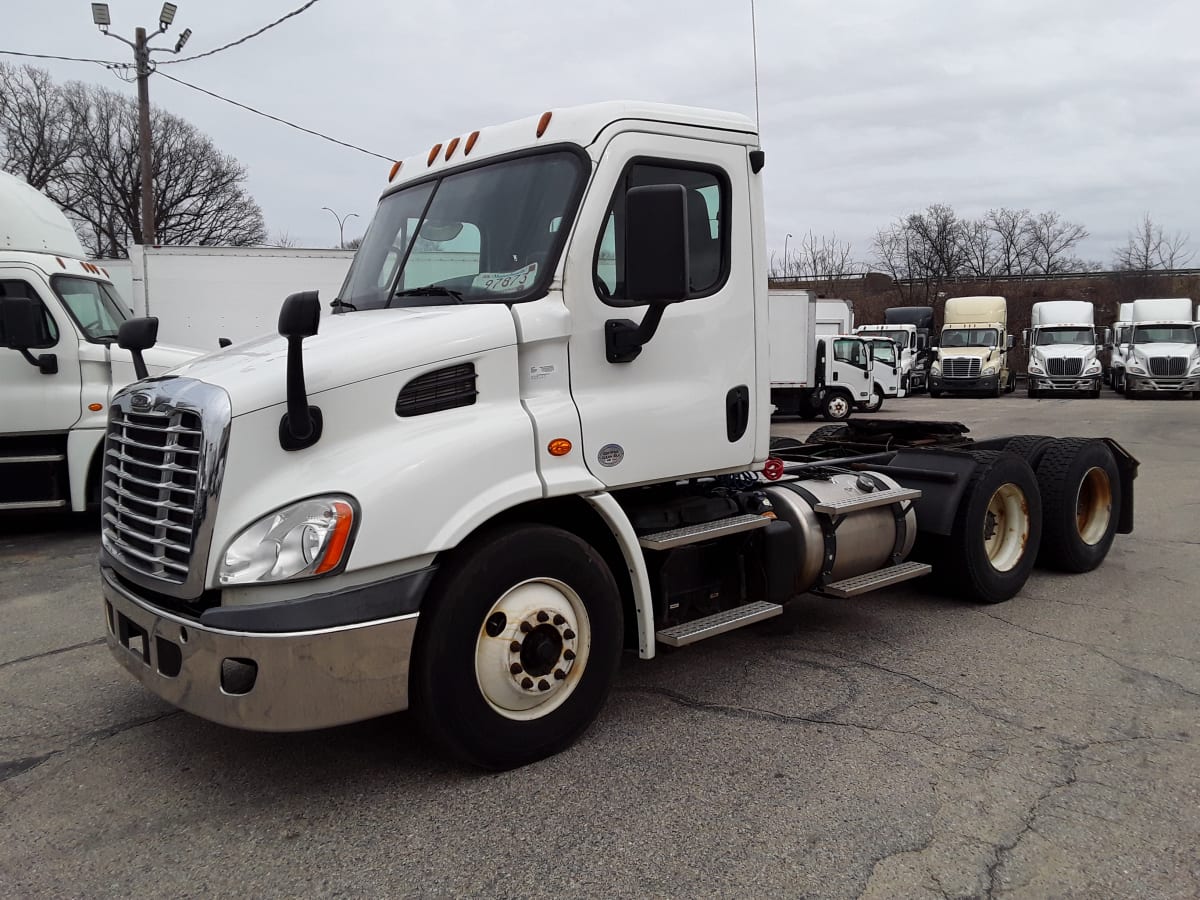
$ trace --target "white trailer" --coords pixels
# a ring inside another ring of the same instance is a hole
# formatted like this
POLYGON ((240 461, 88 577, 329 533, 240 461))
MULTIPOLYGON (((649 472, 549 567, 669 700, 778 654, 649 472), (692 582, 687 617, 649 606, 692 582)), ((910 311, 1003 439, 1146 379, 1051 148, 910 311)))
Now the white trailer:
MULTIPOLYGON (((132 355, 114 342, 131 314, 102 265, 90 262, 68 220, 50 199, 13 176, 0 171, 0 512, 46 509, 83 510, 98 501, 103 472, 101 448, 112 394, 138 377, 132 355)), ((199 354, 195 351, 162 343, 143 354, 147 372, 156 376, 199 354)))
POLYGON ((854 333, 854 315, 852 302, 846 299, 828 298, 821 298, 816 300, 815 334, 819 337, 824 337, 836 335, 850 335, 854 333))
POLYGON ((770 437, 771 322, 761 175, 766 162, 754 124, 744 116, 654 104, 610 103, 566 109, 456 136, 399 163, 345 284, 337 314, 323 317, 315 295, 295 293, 280 308, 279 336, 253 339, 122 391, 109 418, 108 454, 115 472, 104 494, 121 508, 103 529, 98 601, 114 658, 147 688, 177 707, 236 728, 281 731, 326 727, 405 709, 443 750, 479 766, 508 769, 558 752, 580 737, 598 716, 626 648, 642 659, 778 615, 804 591, 847 598, 934 572, 959 601, 1002 603, 1021 591, 1041 551, 1047 564, 1078 572, 1101 565, 1117 532, 1132 530, 1135 461, 1113 441, 1022 436, 973 442, 956 423, 853 421, 823 425, 806 443, 770 437), (418 237, 447 247, 456 233, 480 237, 469 273, 453 259, 415 274, 396 261, 418 237), (129 440, 152 447, 130 462, 119 456, 129 440))
POLYGON ((1099 353, 1106 340, 1095 328, 1093 303, 1083 301, 1061 300, 1034 303, 1031 312, 1031 328, 1025 332, 1025 343, 1029 349, 1027 379, 1027 393, 1030 398, 1036 398, 1044 393, 1059 395, 1075 393, 1098 399, 1101 390, 1102 368, 1099 353))
POLYGON ((1125 395, 1132 400, 1152 394, 1173 393, 1190 393, 1194 400, 1200 390, 1200 349, 1197 345, 1197 331, 1192 315, 1192 301, 1187 298, 1136 299, 1133 304, 1132 327, 1125 362, 1125 395))

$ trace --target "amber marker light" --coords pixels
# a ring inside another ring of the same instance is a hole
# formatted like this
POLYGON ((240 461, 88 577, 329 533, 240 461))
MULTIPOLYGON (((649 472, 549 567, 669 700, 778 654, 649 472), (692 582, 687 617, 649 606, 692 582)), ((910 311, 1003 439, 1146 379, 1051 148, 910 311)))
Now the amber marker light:
POLYGON ((396 176, 399 172, 402 166, 402 161, 398 160, 393 165, 389 173, 388 180, 389 183, 393 181, 396 176))
POLYGON ((536 136, 538 138, 542 137, 547 129, 552 117, 552 111, 546 111, 541 116, 537 125, 536 136))
POLYGON ((572 448, 572 444, 570 440, 563 438, 558 438, 550 441, 548 445, 548 451, 552 456, 559 457, 563 456, 569 453, 572 448))
POLYGON ((456 137, 449 142, 446 149, 444 159, 448 161, 454 153, 460 142, 460 138, 456 137))
POLYGON ((443 146, 441 143, 437 143, 432 147, 427 160, 427 166, 431 166, 440 152, 443 146))
POLYGON ((337 501, 332 504, 337 518, 323 559, 314 571, 313 575, 319 575, 335 569, 341 562, 353 527, 354 515, 352 507, 348 503, 337 501))
POLYGON ((471 133, 468 137, 464 149, 464 156, 469 155, 481 133, 477 130, 471 133))
POLYGON ((93 412, 100 412, 103 408, 102 404, 98 403, 91 403, 88 407, 89 410, 93 412))

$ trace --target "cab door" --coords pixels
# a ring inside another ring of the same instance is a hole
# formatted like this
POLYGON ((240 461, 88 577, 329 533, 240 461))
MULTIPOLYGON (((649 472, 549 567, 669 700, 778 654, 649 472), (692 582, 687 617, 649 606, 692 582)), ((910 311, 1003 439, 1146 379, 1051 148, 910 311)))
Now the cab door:
POLYGON ((57 363, 57 373, 45 375, 19 351, 7 348, 4 336, 0 333, 0 434, 67 431, 80 417, 81 378, 78 356, 78 339, 73 323, 56 299, 51 296, 43 280, 28 269, 0 266, 0 297, 23 297, 35 300, 43 308, 43 340, 28 352, 35 358, 43 354, 53 354, 57 363))
POLYGON ((573 319, 569 348, 572 396, 579 411, 586 464, 597 479, 611 487, 746 467, 754 458, 757 408, 754 282, 747 146, 675 136, 622 133, 608 142, 578 219, 564 274, 564 298, 573 319), (689 299, 667 306, 654 336, 631 362, 610 362, 606 353, 606 323, 619 320, 641 321, 649 307, 622 307, 626 245, 625 193, 632 188, 652 185, 682 185, 686 191, 690 280, 689 299))

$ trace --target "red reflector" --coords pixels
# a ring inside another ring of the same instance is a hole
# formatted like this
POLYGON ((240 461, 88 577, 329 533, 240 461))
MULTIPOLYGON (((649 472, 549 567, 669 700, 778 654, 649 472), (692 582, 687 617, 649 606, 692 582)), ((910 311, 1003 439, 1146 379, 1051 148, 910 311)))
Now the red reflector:
POLYGON ((772 457, 767 460, 764 465, 763 472, 764 477, 772 481, 780 479, 784 473, 784 463, 781 459, 772 457))

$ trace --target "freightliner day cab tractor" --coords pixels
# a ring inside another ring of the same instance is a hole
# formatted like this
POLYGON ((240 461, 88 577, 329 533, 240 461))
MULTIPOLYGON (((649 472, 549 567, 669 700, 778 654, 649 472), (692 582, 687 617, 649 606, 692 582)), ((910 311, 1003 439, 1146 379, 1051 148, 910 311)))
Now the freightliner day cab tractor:
POLYGON ((465 761, 494 769, 520 765, 564 749, 595 720, 627 646, 643 659, 781 614, 784 605, 807 590, 846 598, 928 573, 960 600, 1000 603, 1020 591, 1037 559, 1074 572, 1099 566, 1117 533, 1132 530, 1135 461, 1112 440, 1028 436, 973 442, 960 424, 853 421, 822 426, 808 443, 770 440, 770 323, 761 175, 765 160, 753 123, 740 115, 652 104, 610 103, 567 109, 456 136, 398 164, 330 316, 310 292, 289 296, 279 312, 279 335, 236 345, 120 392, 109 420, 101 576, 109 645, 119 662, 158 696, 199 716, 241 728, 282 731, 320 728, 410 708, 431 738, 465 761), (417 240, 452 255, 412 278, 405 260, 417 240))
POLYGON ((1008 352, 1013 346, 1012 336, 1006 332, 1007 310, 1005 298, 996 296, 948 298, 945 305, 944 319, 938 348, 930 372, 930 396, 937 397, 944 393, 971 393, 999 397, 1003 391, 1012 392, 1015 382, 1008 366, 1008 352))
POLYGON ((1118 318, 1112 329, 1111 338, 1108 380, 1114 390, 1121 394, 1124 390, 1124 374, 1125 360, 1132 329, 1133 302, 1119 304, 1118 318))
POLYGON ((1031 326, 1024 339, 1029 352, 1026 392, 1031 399, 1044 394, 1082 394, 1097 399, 1101 392, 1102 366, 1099 354, 1106 341, 1103 335, 1098 335, 1094 325, 1094 308, 1091 302, 1063 300, 1034 303, 1031 312, 1031 326))
POLYGON ((930 359, 929 353, 934 312, 932 307, 899 307, 885 309, 885 324, 861 326, 855 329, 855 333, 867 337, 875 336, 890 338, 897 346, 899 354, 900 396, 926 389, 930 359))
MULTIPOLYGON (((51 200, 16 177, 0 171, 0 513, 18 510, 83 510, 98 501, 102 475, 102 448, 112 392, 137 378, 131 353, 116 346, 117 332, 131 315, 102 267, 85 259, 86 254, 68 220, 51 200)), ((157 375, 199 354, 193 351, 161 345, 146 351, 143 358, 148 372, 157 375)))
POLYGON ((1200 349, 1197 345, 1197 330, 1192 319, 1192 302, 1186 298, 1161 298, 1134 300, 1129 344, 1126 350, 1124 376, 1125 394, 1130 400, 1156 394, 1175 394, 1190 393, 1194 400, 1200 390, 1200 349))

